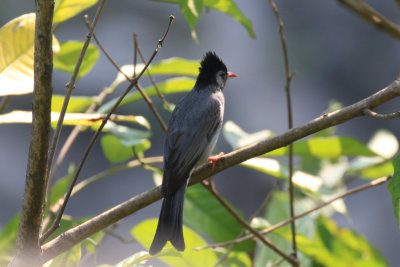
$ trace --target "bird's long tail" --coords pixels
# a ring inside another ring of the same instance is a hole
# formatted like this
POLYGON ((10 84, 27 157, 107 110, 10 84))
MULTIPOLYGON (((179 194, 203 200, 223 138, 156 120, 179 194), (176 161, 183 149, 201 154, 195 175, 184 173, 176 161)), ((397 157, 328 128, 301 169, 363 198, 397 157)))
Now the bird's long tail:
POLYGON ((183 219, 183 208, 184 198, 186 187, 185 183, 175 194, 171 195, 167 195, 164 197, 160 214, 157 228, 156 233, 149 251, 150 255, 156 254, 162 250, 168 240, 177 250, 182 251, 185 249, 185 245, 183 235, 182 223, 183 219))

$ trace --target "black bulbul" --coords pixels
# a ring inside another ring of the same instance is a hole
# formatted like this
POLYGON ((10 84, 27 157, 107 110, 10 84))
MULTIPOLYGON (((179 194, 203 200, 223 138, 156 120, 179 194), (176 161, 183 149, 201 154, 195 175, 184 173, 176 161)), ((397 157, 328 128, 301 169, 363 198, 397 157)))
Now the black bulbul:
MULTIPOLYGON (((227 79, 231 77, 237 77, 235 73, 228 72, 226 66, 214 52, 207 52, 200 64, 199 73, 194 88, 184 97, 177 104, 170 119, 164 147, 164 170, 161 191, 163 200, 156 233, 150 248, 149 253, 153 255, 161 251, 168 240, 177 250, 181 251, 185 250, 185 245, 182 228, 184 195, 190 177, 195 167, 205 162, 214 148, 220 133, 222 126, 225 102, 223 92, 227 79)), ((218 157, 208 158, 214 165, 218 157)))

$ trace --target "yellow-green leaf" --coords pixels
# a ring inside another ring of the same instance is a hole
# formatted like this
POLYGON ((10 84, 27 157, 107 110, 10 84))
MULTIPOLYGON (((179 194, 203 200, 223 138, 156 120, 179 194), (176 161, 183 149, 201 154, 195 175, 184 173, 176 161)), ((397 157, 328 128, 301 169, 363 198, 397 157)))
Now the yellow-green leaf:
MULTIPOLYGON (((35 13, 28 13, 20 16, 12 20, 3 26, 0 30, 0 96, 9 95, 27 94, 33 92, 33 80, 34 48, 35 22, 35 13)), ((53 52, 56 53, 59 51, 59 45, 57 40, 53 35, 53 52)))
MULTIPOLYGON (((207 245, 203 238, 185 226, 183 228, 184 239, 185 237, 186 248, 184 252, 177 252, 177 254, 173 256, 164 256, 162 253, 167 250, 171 250, 172 245, 168 242, 164 249, 162 251, 157 258, 162 261, 172 266, 176 267, 185 266, 200 267, 209 266, 213 266, 218 260, 214 252, 210 249, 206 249, 198 251, 193 249, 193 248, 202 246, 207 245)), ((150 247, 151 242, 156 230, 157 224, 157 219, 150 219, 144 221, 132 229, 131 233, 139 243, 147 249, 150 247)))
MULTIPOLYGON (((68 73, 72 75, 74 71, 83 46, 85 42, 77 41, 69 41, 61 44, 60 51, 54 59, 54 68, 68 73)), ((96 46, 90 43, 85 54, 84 58, 80 67, 79 72, 77 77, 79 78, 87 74, 92 68, 98 59, 99 57, 99 52, 96 46)))
POLYGON ((98 0, 55 0, 55 5, 53 23, 57 23, 62 22, 78 14, 84 10, 92 6, 98 2, 98 0))
MULTIPOLYGON (((81 96, 71 96, 70 100, 69 101, 67 109, 67 113, 70 113, 83 112, 95 101, 95 97, 81 96)), ((52 97, 51 110, 53 112, 61 112, 61 111, 65 96, 63 95, 53 95, 52 97)))

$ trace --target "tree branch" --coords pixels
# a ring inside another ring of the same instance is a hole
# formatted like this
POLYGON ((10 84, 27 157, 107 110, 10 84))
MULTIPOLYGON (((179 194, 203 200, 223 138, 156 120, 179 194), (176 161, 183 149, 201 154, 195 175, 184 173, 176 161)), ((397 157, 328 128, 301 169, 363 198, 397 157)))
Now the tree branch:
MULTIPOLYGON (((214 169, 211 169, 211 163, 207 163, 201 166, 193 172, 191 180, 189 184, 192 185, 223 170, 236 165, 251 158, 256 157, 281 147, 319 131, 348 121, 357 117, 363 116, 363 111, 366 107, 372 109, 400 95, 400 80, 396 79, 391 85, 360 101, 354 104, 333 112, 325 114, 303 125, 291 129, 282 134, 251 144, 227 154, 221 157, 214 169)), ((67 231, 62 235, 56 238, 42 246, 44 262, 65 251, 98 231, 139 210, 153 203, 161 198, 160 187, 155 187, 132 198, 67 231)))
POLYGON ((32 127, 26 175, 25 186, 21 217, 18 233, 16 247, 16 254, 9 266, 39 266, 39 258, 41 254, 41 250, 39 242, 39 238, 45 202, 46 188, 46 174, 50 133, 52 85, 53 60, 52 37, 52 26, 54 5, 54 1, 42 0, 36 0, 36 10, 34 50, 34 82, 32 118, 32 127))
POLYGON ((371 110, 367 108, 363 111, 366 116, 377 119, 382 120, 388 120, 400 117, 400 111, 395 112, 387 114, 380 114, 371 110))
MULTIPOLYGON (((270 4, 275 14, 277 22, 279 27, 279 31, 282 47, 283 53, 283 57, 285 69, 286 82, 285 89, 287 106, 288 116, 288 127, 290 130, 293 126, 293 117, 291 97, 290 90, 290 86, 292 78, 294 74, 290 73, 289 66, 289 62, 286 41, 283 31, 283 21, 281 20, 278 8, 276 4, 273 0, 269 0, 270 4)), ((289 152, 288 156, 289 166, 289 191, 290 215, 292 218, 295 216, 294 207, 294 200, 293 177, 293 145, 291 142, 289 145, 289 152)), ((295 221, 292 221, 291 226, 293 257, 297 260, 297 253, 296 232, 295 221)), ((295 266, 294 263, 298 266, 298 261, 294 262, 291 266, 295 266)))

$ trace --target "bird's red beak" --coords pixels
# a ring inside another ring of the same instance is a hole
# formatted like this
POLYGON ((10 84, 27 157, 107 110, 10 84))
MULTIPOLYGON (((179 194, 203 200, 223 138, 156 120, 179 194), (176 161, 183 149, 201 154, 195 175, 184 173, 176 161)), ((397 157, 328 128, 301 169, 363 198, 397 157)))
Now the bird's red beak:
POLYGON ((232 72, 228 72, 227 75, 228 73, 228 78, 237 77, 238 77, 238 75, 232 72))

